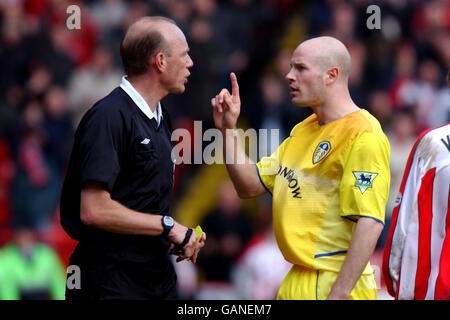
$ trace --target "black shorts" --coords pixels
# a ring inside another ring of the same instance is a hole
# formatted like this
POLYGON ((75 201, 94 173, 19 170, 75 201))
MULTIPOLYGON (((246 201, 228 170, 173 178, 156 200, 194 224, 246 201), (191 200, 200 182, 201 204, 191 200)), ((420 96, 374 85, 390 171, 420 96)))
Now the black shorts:
POLYGON ((80 273, 80 286, 72 288, 66 287, 66 300, 106 300, 110 299, 131 300, 172 300, 178 298, 176 286, 176 274, 171 263, 164 267, 150 263, 134 263, 118 260, 98 252, 91 252, 81 249, 79 244, 72 254, 69 261, 69 265, 74 265, 79 267, 80 273))

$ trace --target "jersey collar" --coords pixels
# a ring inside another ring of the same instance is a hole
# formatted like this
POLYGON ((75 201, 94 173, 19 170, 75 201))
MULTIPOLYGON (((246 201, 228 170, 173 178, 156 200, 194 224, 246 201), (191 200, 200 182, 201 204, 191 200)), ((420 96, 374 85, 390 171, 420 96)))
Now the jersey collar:
POLYGON ((160 101, 154 113, 152 111, 144 99, 128 80, 126 75, 124 75, 121 80, 120 86, 130 97, 143 113, 150 119, 155 118, 159 127, 160 121, 163 118, 160 101))

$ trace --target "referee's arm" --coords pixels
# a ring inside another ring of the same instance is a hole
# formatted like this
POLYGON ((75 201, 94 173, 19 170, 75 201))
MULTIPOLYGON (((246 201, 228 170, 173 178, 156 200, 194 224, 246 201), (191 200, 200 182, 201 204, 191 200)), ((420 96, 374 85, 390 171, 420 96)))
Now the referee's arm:
MULTIPOLYGON (((129 209, 111 198, 110 194, 101 183, 96 183, 92 182, 87 184, 81 191, 80 217, 83 224, 110 232, 124 234, 129 234, 155 236, 163 234, 163 227, 161 221, 163 216, 143 213, 129 209)), ((195 232, 193 232, 189 241, 184 248, 184 256, 181 258, 190 258, 195 264, 199 250, 204 246, 206 236, 204 232, 199 242, 195 232)), ((175 244, 179 244, 183 242, 186 232, 188 228, 176 222, 174 226, 168 234, 168 239, 175 244)))

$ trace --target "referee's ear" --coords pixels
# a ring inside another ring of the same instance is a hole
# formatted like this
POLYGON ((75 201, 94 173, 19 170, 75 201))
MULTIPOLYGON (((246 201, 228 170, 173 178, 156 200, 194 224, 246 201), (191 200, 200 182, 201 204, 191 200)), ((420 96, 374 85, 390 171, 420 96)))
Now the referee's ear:
POLYGON ((161 73, 165 71, 167 65, 167 61, 165 56, 164 53, 160 52, 158 52, 154 57, 155 65, 159 72, 161 72, 161 73))

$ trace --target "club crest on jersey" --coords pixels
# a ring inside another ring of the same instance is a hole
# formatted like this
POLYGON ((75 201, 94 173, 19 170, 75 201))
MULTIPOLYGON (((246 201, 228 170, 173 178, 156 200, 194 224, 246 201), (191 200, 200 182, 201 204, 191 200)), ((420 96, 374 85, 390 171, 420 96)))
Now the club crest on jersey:
POLYGON ((331 149, 331 144, 329 141, 325 140, 326 141, 321 141, 316 148, 313 154, 312 163, 315 164, 316 164, 325 158, 329 153, 331 149))
POLYGON ((372 188, 372 184, 378 173, 365 172, 359 171, 353 171, 353 173, 356 179, 355 186, 359 188, 362 194, 369 188, 372 188))

